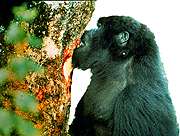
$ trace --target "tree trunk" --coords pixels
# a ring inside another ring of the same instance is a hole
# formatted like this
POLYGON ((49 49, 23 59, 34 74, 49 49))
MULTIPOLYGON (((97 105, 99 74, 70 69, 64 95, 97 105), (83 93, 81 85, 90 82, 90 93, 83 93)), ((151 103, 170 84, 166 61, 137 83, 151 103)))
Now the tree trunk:
MULTIPOLYGON (((35 125, 35 127, 41 129, 41 135, 46 136, 65 136, 69 134, 67 134, 68 124, 67 124, 69 115, 70 103, 71 98, 70 93, 71 77, 72 67, 71 60, 73 51, 77 46, 80 42, 80 38, 84 30, 92 15, 94 8, 94 1, 71 1, 73 2, 63 1, 60 2, 56 1, 52 2, 34 2, 35 6, 38 10, 39 14, 32 24, 27 25, 30 33, 33 33, 43 39, 43 44, 41 49, 30 48, 26 42, 25 42, 19 46, 14 47, 15 55, 22 57, 30 57, 36 62, 44 67, 44 73, 36 74, 38 73, 32 73, 27 76, 26 77, 25 81, 16 81, 8 84, 8 89, 13 90, 20 90, 30 92, 35 95, 39 102, 38 108, 40 112, 40 117, 35 117, 31 114, 26 113, 16 108, 14 109, 16 113, 24 118, 32 121, 35 125)), ((4 104, 4 107, 7 108, 7 104, 4 104)))

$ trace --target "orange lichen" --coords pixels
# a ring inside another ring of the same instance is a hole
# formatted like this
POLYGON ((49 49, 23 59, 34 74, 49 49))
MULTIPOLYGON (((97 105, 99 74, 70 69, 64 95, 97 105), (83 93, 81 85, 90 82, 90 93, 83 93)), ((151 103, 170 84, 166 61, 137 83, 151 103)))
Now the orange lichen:
POLYGON ((32 114, 30 114, 26 112, 21 111, 18 107, 16 107, 15 112, 17 115, 23 117, 23 119, 30 120, 35 123, 37 122, 37 121, 32 114))
POLYGON ((38 110, 40 111, 44 109, 45 105, 43 103, 39 103, 41 104, 38 104, 38 110))
POLYGON ((11 83, 11 89, 13 90, 17 90, 28 91, 29 89, 29 88, 28 84, 24 81, 13 80, 15 81, 11 83))
POLYGON ((4 106, 6 109, 10 109, 12 105, 12 104, 9 99, 5 99, 4 101, 2 101, 3 108, 4 106))
POLYGON ((39 90, 37 94, 36 93, 36 97, 38 100, 42 100, 44 97, 44 91, 43 90, 39 90))
POLYGON ((24 54, 26 51, 28 47, 28 43, 26 42, 22 42, 24 43, 18 43, 14 46, 15 50, 16 53, 20 55, 20 54, 24 54))
POLYGON ((63 81, 65 82, 66 90, 67 90, 66 93, 66 99, 70 101, 71 95, 70 93, 71 79, 73 67, 72 64, 72 57, 74 49, 80 44, 80 39, 76 39, 70 46, 65 49, 64 50, 63 55, 62 59, 63 57, 62 72, 62 76, 64 80, 63 81))
POLYGON ((36 128, 41 129, 43 127, 42 124, 38 123, 33 126, 36 128))
POLYGON ((68 85, 69 85, 69 84, 71 81, 71 72, 73 68, 72 63, 72 55, 74 50, 80 43, 80 39, 76 39, 69 47, 64 50, 63 55, 63 61, 62 70, 62 74, 66 81, 68 85))

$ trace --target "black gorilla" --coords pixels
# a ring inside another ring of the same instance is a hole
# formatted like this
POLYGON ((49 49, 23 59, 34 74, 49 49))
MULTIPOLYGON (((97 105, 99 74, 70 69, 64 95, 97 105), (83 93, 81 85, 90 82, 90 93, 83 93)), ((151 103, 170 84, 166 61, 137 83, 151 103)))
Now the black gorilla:
POLYGON ((167 81, 160 58, 158 48, 154 39, 155 38, 152 32, 144 25, 130 17, 120 16, 112 16, 108 17, 103 17, 98 20, 98 29, 94 30, 86 31, 82 37, 80 47, 76 49, 73 55, 73 65, 84 70, 90 68, 93 74, 91 78, 91 82, 86 92, 80 101, 76 109, 75 118, 70 128, 70 133, 74 136, 178 136, 179 131, 174 109, 168 91, 167 81))

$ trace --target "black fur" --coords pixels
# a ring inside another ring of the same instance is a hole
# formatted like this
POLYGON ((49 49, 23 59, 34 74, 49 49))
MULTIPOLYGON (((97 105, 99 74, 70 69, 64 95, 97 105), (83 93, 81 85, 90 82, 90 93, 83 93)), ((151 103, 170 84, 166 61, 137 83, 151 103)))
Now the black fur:
POLYGON ((92 80, 86 92, 80 101, 76 109, 75 118, 70 128, 70 132, 72 136, 178 136, 179 132, 174 109, 168 91, 167 79, 166 79, 162 64, 160 60, 158 48, 156 44, 154 35, 147 27, 130 17, 120 16, 101 17, 98 21, 98 29, 94 30, 86 31, 82 37, 81 41, 82 45, 76 49, 73 55, 73 62, 74 66, 83 69, 91 68, 92 74, 93 72, 92 80), (128 41, 124 43, 120 43, 120 38, 119 34, 123 32, 129 33, 129 37, 128 41))

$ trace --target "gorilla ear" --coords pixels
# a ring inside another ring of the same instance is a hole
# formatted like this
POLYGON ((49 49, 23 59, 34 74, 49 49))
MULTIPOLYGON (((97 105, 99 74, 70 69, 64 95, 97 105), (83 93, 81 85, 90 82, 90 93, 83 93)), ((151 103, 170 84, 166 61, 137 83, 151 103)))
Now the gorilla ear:
POLYGON ((119 34, 115 36, 116 42, 117 42, 118 46, 125 46, 126 45, 129 38, 129 33, 126 31, 122 32, 119 33, 119 34))

